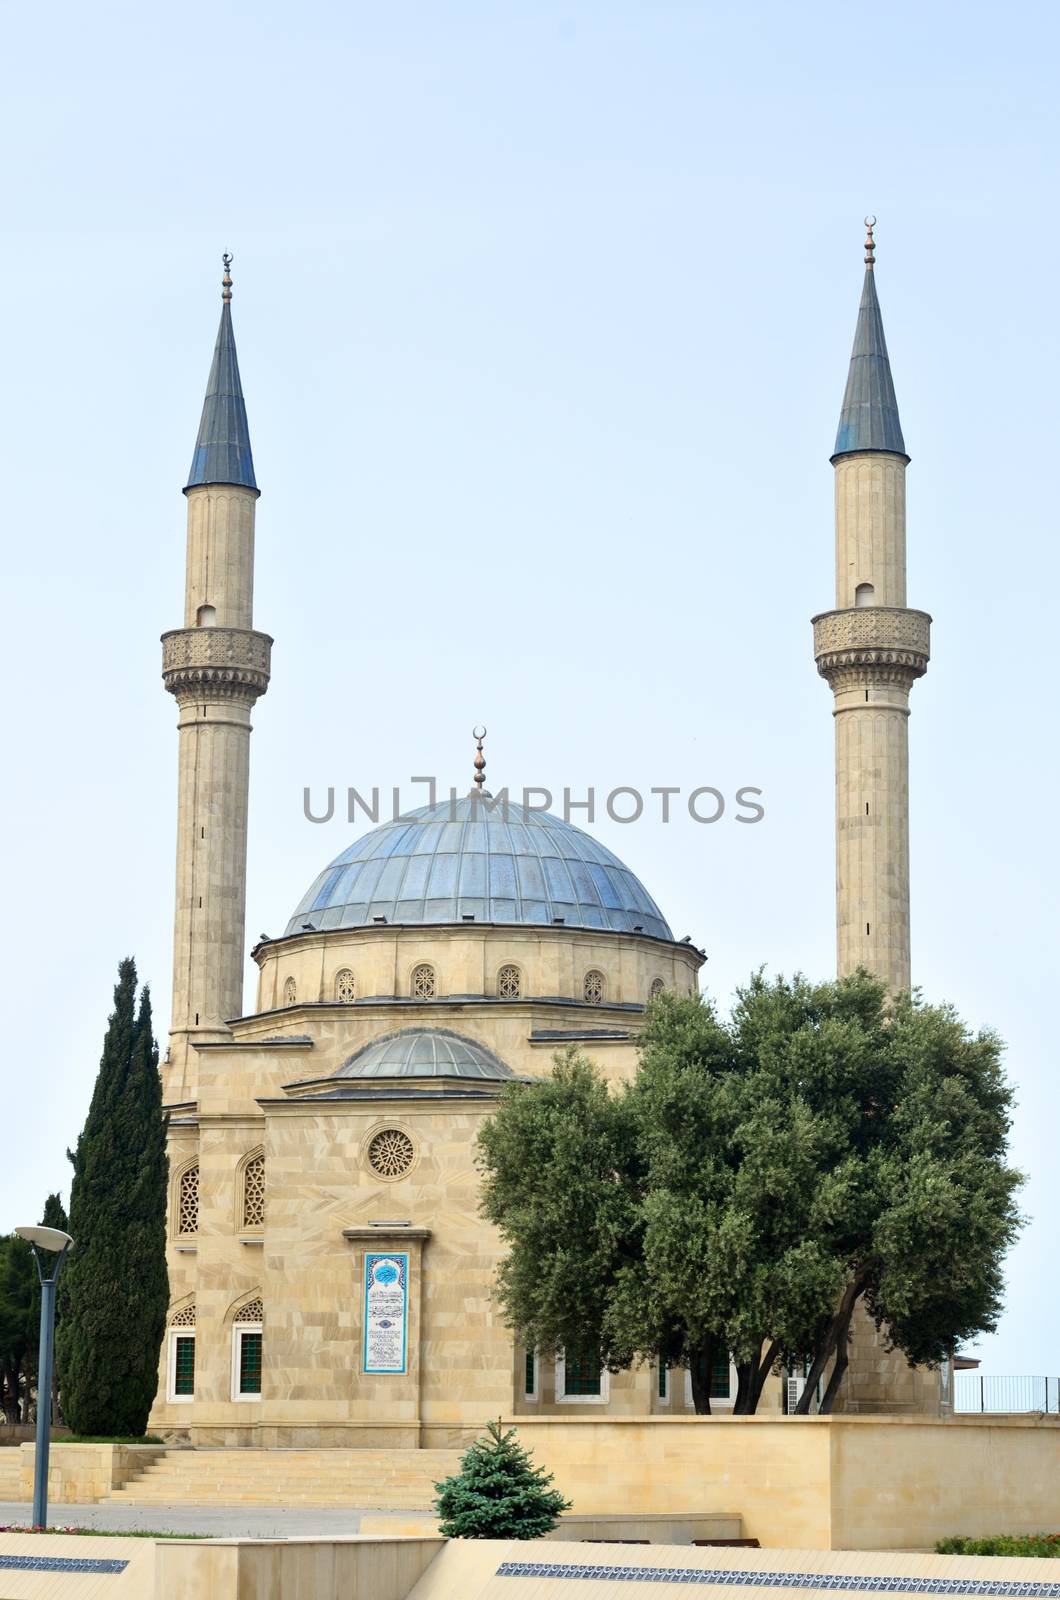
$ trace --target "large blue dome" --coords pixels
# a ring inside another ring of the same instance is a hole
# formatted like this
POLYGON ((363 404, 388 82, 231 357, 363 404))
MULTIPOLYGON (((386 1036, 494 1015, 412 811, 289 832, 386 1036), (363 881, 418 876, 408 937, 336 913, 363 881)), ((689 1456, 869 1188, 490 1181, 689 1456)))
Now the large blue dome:
POLYGON ((549 925, 560 922, 572 927, 636 932, 671 941, 672 934, 660 910, 638 880, 610 851, 582 830, 554 816, 509 803, 504 821, 499 801, 495 812, 471 796, 452 804, 448 799, 412 813, 408 819, 379 826, 347 849, 318 876, 292 915, 285 934, 298 934, 309 923, 315 931, 369 925, 381 918, 389 924, 452 924, 470 918, 483 923, 549 925))

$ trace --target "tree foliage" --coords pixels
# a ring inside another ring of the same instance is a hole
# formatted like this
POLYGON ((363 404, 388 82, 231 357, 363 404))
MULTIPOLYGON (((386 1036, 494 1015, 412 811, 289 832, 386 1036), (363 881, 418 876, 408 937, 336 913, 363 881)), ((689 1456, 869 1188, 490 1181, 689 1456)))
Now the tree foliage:
POLYGON ((61 1285, 62 1321, 57 1334, 57 1362, 64 1415, 76 1433, 85 1435, 142 1436, 157 1387, 158 1360, 169 1297, 165 1252, 167 1165, 157 1048, 153 1035, 149 992, 144 988, 136 1005, 136 965, 128 958, 121 963, 101 1061, 87 1119, 71 1159, 73 1166, 69 1229, 75 1241, 61 1285))
MULTIPOLYGON (((5 1422, 30 1422, 31 1399, 37 1373, 41 1296, 38 1271, 29 1244, 14 1234, 0 1237, 0 1405, 5 1422)), ((58 1193, 47 1197, 41 1224, 67 1231, 67 1220, 58 1193)))
POLYGON ((570 1503, 557 1491, 550 1488, 554 1477, 533 1463, 531 1455, 517 1440, 515 1429, 503 1430, 498 1422, 490 1422, 485 1435, 473 1443, 462 1458, 459 1473, 435 1485, 439 1495, 435 1505, 441 1519, 438 1531, 446 1538, 516 1539, 539 1539, 554 1528, 562 1512, 570 1509, 570 1503))
POLYGON ((29 1245, 15 1234, 0 1236, 0 1399, 4 1421, 10 1424, 28 1420, 30 1386, 36 1363, 36 1322, 33 1315, 34 1293, 37 1275, 29 1245))
POLYGON ((497 1286, 507 1319, 530 1348, 599 1347, 601 1364, 615 1371, 647 1358, 690 1369, 696 1410, 709 1411, 709 1374, 715 1357, 730 1352, 738 1372, 737 1412, 752 1412, 771 1370, 810 1368, 802 1408, 829 1373, 822 1409, 831 1410, 844 1375, 851 1318, 859 1301, 913 1364, 937 1365, 958 1342, 994 1328, 1001 1304, 1003 1256, 1020 1225, 1014 1198, 1021 1178, 1004 1161, 1012 1095, 1000 1067, 1001 1042, 989 1031, 972 1036, 949 1006, 930 1006, 914 995, 889 1000, 881 983, 862 972, 836 982, 751 978, 724 1022, 705 999, 663 995, 649 1007, 635 1080, 612 1094, 592 1063, 569 1052, 542 1082, 512 1085, 480 1137, 484 1214, 499 1227, 507 1247, 497 1286))

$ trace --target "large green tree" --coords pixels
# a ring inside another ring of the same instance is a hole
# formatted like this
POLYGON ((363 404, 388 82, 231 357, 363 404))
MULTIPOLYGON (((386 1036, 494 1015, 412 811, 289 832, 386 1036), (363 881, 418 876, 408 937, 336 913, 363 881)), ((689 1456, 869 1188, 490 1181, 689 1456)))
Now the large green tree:
POLYGON ((121 963, 100 1066, 87 1119, 74 1152, 69 1221, 75 1242, 62 1282, 62 1318, 57 1337, 57 1362, 63 1413, 76 1434, 135 1436, 143 1434, 157 1387, 158 1360, 169 1296, 165 1251, 167 1166, 157 1047, 154 1040, 149 992, 144 988, 136 1005, 136 965, 130 958, 121 963))
POLYGON ((497 1289, 508 1320, 527 1344, 546 1350, 591 1346, 612 1371, 649 1358, 689 1368, 696 1409, 709 1411, 709 1377, 715 1358, 731 1354, 738 1370, 737 1412, 754 1412, 768 1374, 782 1365, 809 1372, 804 1409, 828 1373, 821 1409, 831 1410, 844 1378, 851 1318, 859 1300, 913 1363, 937 1364, 957 1342, 994 1327, 1001 1302, 1001 1262, 1019 1223, 1014 1198, 1020 1179, 1004 1162, 1011 1096, 1000 1067, 1000 1042, 992 1033, 971 1036, 952 1010, 906 996, 891 1002, 878 982, 863 972, 837 982, 752 978, 724 1022, 705 999, 663 996, 649 1008, 635 1081, 612 1094, 589 1061, 568 1054, 542 1082, 512 1085, 480 1137, 484 1212, 507 1242, 497 1289))
MULTIPOLYGON (((28 1422, 38 1359, 41 1297, 38 1271, 29 1245, 16 1235, 0 1236, 0 1407, 7 1422, 28 1422)), ((47 1197, 41 1221, 43 1225, 67 1231, 67 1220, 58 1193, 47 1197)))
POLYGON ((5 1422, 14 1423, 28 1420, 28 1401, 30 1390, 30 1370, 34 1360, 33 1341, 34 1336, 33 1295, 36 1274, 30 1246, 13 1234, 0 1237, 0 1404, 5 1422))

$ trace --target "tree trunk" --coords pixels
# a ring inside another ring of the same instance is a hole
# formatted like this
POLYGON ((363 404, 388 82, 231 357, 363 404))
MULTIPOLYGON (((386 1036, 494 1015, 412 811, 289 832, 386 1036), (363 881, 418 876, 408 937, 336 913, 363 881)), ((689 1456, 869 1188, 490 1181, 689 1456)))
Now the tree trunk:
POLYGON ((708 1339, 698 1354, 690 1355, 689 1368, 694 1408, 697 1414, 711 1414, 710 1383, 713 1360, 714 1340, 708 1339))
POLYGON ((768 1347, 764 1355, 754 1366, 748 1399, 747 1414, 755 1414, 765 1382, 771 1371, 779 1353, 778 1341, 773 1341, 768 1347))
POLYGON ((747 1414, 753 1410, 753 1404, 751 1399, 756 1371, 756 1363, 748 1362, 739 1362, 737 1366, 738 1385, 733 1410, 733 1414, 747 1414))
POLYGON ((803 1392, 795 1408, 795 1414, 803 1415, 808 1414, 817 1387, 829 1359, 838 1347, 839 1336, 842 1326, 848 1328, 853 1307, 865 1288, 864 1278, 858 1276, 851 1280, 844 1291, 837 1309, 819 1346, 806 1379, 803 1392))
POLYGON ((5 1362, 0 1368, 0 1404, 2 1408, 5 1422, 12 1424, 17 1424, 19 1420, 17 1377, 13 1374, 9 1365, 5 1362))
POLYGON ((841 1326, 837 1341, 835 1365, 819 1408, 819 1414, 831 1414, 834 1403, 848 1365, 849 1331, 855 1302, 851 1302, 841 1326))

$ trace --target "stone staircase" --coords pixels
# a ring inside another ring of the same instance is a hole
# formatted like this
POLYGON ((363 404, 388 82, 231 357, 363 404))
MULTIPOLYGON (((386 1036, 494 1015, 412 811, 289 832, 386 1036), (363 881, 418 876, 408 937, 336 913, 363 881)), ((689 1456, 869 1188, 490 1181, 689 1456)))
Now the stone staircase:
POLYGON ((0 1447, 0 1502, 14 1502, 22 1499, 21 1452, 18 1446, 0 1447))
POLYGON ((169 1449, 134 1479, 111 1494, 110 1503, 138 1505, 234 1505, 342 1507, 382 1510, 429 1510, 435 1497, 434 1482, 456 1471, 462 1453, 456 1450, 370 1449, 199 1449, 169 1449))

